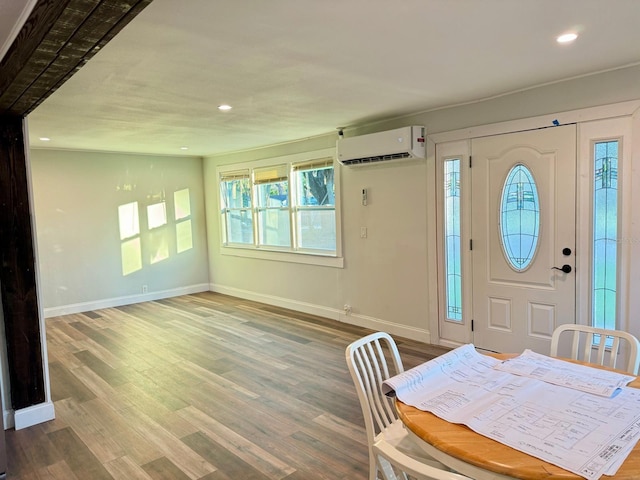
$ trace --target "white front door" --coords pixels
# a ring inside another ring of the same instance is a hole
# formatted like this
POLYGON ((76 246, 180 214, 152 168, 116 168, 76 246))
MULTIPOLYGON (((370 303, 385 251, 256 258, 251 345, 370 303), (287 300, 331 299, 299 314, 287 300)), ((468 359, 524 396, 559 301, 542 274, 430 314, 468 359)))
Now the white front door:
POLYGON ((520 352, 526 348, 548 354, 551 335, 556 325, 575 322, 576 166, 576 128, 574 124, 537 130, 473 139, 471 145, 472 162, 471 175, 472 302, 473 342, 477 348, 500 352, 520 352), (564 267, 572 270, 566 273, 558 269, 564 267))

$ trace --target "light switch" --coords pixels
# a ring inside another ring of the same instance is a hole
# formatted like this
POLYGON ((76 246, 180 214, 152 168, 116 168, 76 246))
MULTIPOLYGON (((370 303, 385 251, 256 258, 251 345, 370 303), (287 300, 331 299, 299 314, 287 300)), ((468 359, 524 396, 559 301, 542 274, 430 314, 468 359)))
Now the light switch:
POLYGON ((360 232, 360 238, 367 238, 367 228, 365 227, 361 227, 360 232))

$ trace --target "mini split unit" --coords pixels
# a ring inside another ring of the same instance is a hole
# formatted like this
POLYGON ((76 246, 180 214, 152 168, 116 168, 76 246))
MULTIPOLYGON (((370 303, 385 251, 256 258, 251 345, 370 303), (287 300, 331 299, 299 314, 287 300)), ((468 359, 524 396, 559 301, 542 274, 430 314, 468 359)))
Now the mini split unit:
POLYGON ((347 166, 361 166, 381 162, 411 159, 425 159, 425 128, 421 126, 409 126, 398 129, 353 137, 339 138, 336 145, 337 158, 340 163, 347 166))

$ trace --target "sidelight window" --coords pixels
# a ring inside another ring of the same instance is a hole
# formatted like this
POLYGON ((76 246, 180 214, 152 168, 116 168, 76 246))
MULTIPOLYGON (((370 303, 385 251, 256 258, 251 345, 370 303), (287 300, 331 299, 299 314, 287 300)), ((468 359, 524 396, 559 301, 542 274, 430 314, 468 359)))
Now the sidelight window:
POLYGON ((592 230, 593 234, 592 243, 593 252, 592 283, 592 322, 594 326, 601 328, 616 329, 617 279, 617 259, 618 251, 617 247, 618 229, 618 153, 619 141, 615 141, 596 142, 594 146, 593 205, 592 230))
POLYGON ((444 160, 444 205, 445 209, 444 216, 444 230, 445 240, 444 245, 445 253, 446 301, 446 319, 458 321, 462 321, 462 301, 461 240, 460 191, 460 158, 444 160))

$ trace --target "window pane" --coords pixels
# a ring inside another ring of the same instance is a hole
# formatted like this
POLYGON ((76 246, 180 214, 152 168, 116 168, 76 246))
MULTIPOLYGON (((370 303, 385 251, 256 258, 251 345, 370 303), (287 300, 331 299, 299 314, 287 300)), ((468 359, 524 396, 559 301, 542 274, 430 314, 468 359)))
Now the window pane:
POLYGON ((593 236, 592 321, 595 327, 616 329, 617 277, 617 245, 618 203, 617 199, 618 141, 597 142, 594 149, 593 236))
POLYGON ((253 225, 251 211, 249 210, 230 210, 225 213, 224 218, 227 228, 227 243, 248 244, 253 244, 253 225))
POLYGON ((448 319, 462 321, 461 273, 460 216, 460 159, 453 159, 445 161, 444 166, 445 210, 444 215, 445 255, 446 299, 447 311, 446 315, 448 319))
POLYGON ((247 177, 230 180, 222 181, 220 185, 221 193, 221 208, 251 208, 250 185, 249 177, 247 177))
POLYGON ((258 210, 258 220, 259 244, 266 246, 291 247, 290 222, 290 215, 288 209, 276 208, 270 208, 268 209, 262 209, 258 210))
POLYGON ((523 271, 529 266, 535 255, 538 243, 540 221, 539 217, 540 213, 537 187, 534 179, 529 169, 521 163, 511 168, 504 185, 501 199, 500 226, 501 240, 505 256, 512 268, 517 271, 523 271))
POLYGON ((258 193, 256 202, 258 207, 285 207, 289 205, 288 190, 288 181, 279 181, 277 182, 261 184, 257 186, 257 191, 258 193))
POLYGON ((285 180, 280 180, 270 183, 263 183, 256 186, 257 196, 256 202, 258 207, 258 225, 259 245, 266 246, 291 247, 291 238, 289 202, 289 182, 285 180))
POLYGON ((335 209, 315 209, 311 208, 298 210, 297 215, 297 228, 298 247, 304 249, 315 249, 335 251, 336 247, 336 232, 335 209))
POLYGON ((298 206, 315 205, 335 205, 334 169, 331 167, 306 170, 298 170, 296 177, 296 190, 298 206))
POLYGON ((224 238, 224 242, 230 244, 243 244, 250 245, 254 244, 253 223, 251 208, 251 194, 249 174, 248 171, 244 174, 237 174, 221 180, 220 184, 222 215, 224 238))

